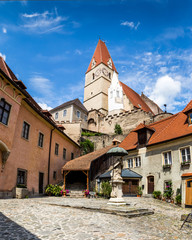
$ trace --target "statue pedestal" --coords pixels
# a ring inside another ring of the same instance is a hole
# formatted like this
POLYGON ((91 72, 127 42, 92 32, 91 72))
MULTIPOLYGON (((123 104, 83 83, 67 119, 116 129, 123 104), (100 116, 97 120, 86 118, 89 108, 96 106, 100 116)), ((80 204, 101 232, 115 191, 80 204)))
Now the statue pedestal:
POLYGON ((115 180, 111 181, 112 185, 112 188, 111 197, 108 203, 106 204, 119 206, 122 205, 126 205, 126 203, 123 198, 122 195, 123 195, 122 190, 122 184, 125 182, 121 179, 117 179, 119 180, 115 180))

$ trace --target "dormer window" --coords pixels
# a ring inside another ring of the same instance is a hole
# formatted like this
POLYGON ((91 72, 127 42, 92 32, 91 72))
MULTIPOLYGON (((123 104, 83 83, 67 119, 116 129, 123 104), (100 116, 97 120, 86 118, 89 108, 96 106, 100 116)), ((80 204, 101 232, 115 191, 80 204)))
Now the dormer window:
POLYGON ((94 58, 91 65, 91 68, 94 68, 96 64, 96 62, 94 58))
POLYGON ((112 64, 111 57, 108 61, 108 65, 111 69, 112 68, 112 64))
POLYGON ((143 124, 140 124, 136 130, 134 131, 137 132, 138 138, 138 145, 139 147, 143 147, 146 146, 146 145, 148 142, 150 138, 154 132, 155 131, 154 129, 143 124))

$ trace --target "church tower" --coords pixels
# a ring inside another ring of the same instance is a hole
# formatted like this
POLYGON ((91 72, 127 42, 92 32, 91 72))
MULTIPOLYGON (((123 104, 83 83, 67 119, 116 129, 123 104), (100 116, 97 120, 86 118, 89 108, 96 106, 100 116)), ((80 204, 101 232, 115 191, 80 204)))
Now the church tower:
POLYGON ((98 110, 104 114, 107 115, 108 111, 108 90, 111 84, 111 81, 113 74, 114 71, 118 74, 111 57, 106 46, 104 42, 99 39, 97 46, 86 73, 85 76, 84 100, 84 105, 88 111, 94 109, 98 110))

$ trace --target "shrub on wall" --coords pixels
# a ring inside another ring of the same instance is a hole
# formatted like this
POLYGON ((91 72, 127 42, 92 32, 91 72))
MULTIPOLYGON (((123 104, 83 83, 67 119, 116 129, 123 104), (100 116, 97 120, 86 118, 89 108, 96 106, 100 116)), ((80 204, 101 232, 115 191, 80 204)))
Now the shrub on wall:
POLYGON ((94 151, 94 143, 87 139, 85 140, 81 142, 80 141, 80 145, 83 151, 83 155, 94 151))
POLYGON ((118 124, 116 124, 114 130, 115 134, 122 134, 122 130, 120 125, 118 124))

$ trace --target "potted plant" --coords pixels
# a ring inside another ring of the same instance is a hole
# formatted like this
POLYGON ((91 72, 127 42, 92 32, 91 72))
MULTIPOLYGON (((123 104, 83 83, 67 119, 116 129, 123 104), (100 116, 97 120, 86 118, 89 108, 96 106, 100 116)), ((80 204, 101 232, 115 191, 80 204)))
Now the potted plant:
POLYGON ((137 191, 137 197, 141 197, 143 193, 142 188, 143 187, 138 186, 137 191))
POLYGON ((61 191, 61 195, 65 197, 66 196, 69 194, 69 190, 65 189, 67 190, 62 189, 61 191))
POLYGON ((153 193, 153 197, 156 199, 161 199, 161 191, 154 191, 153 193))
POLYGON ((174 192, 172 189, 172 181, 169 181, 166 186, 166 189, 164 195, 165 197, 167 202, 171 202, 172 197, 174 192))
POLYGON ((84 193, 84 197, 88 197, 89 195, 89 190, 87 189, 83 191, 84 193))

